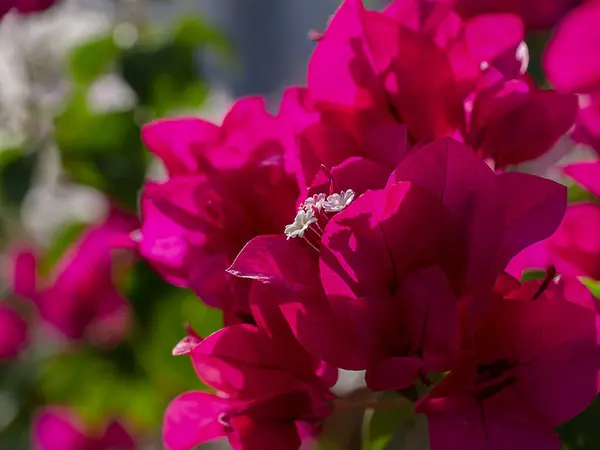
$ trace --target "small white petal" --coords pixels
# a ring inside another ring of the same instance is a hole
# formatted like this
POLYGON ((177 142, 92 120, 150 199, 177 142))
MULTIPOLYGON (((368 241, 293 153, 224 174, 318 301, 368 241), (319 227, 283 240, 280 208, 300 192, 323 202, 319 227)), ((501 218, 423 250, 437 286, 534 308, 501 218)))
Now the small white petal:
POLYGON ((317 219, 314 215, 314 211, 311 209, 307 210, 302 210, 298 211, 293 223, 286 226, 284 232, 288 238, 303 237, 304 233, 309 227, 313 223, 317 221, 317 219))
POLYGON ((324 204, 323 207, 326 212, 338 212, 342 211, 345 207, 353 201, 355 194, 351 189, 346 191, 342 191, 341 194, 333 194, 327 197, 327 199, 324 204))

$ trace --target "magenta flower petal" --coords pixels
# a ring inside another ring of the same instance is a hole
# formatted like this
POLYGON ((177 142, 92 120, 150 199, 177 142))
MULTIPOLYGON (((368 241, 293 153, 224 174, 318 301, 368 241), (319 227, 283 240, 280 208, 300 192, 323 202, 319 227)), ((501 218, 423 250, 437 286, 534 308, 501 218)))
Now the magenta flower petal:
POLYGON ((124 334, 129 313, 129 304, 116 290, 114 284, 119 254, 113 254, 112 242, 115 237, 128 235, 139 226, 137 219, 133 216, 112 208, 105 221, 88 229, 75 244, 71 246, 55 266, 53 283, 37 296, 36 303, 40 316, 68 339, 77 340, 87 335, 101 345, 112 345, 120 341, 124 334))
POLYGON ((94 319, 89 323, 86 332, 90 341, 101 347, 113 347, 123 340, 129 327, 130 323, 131 312, 129 303, 127 299, 113 288, 109 288, 105 292, 101 299, 99 299, 96 307, 94 319))
POLYGON ((550 429, 529 426, 515 421, 511 421, 492 413, 486 412, 483 416, 477 405, 473 404, 472 406, 459 410, 436 414, 428 414, 428 422, 431 450, 455 450, 459 444, 462 450, 503 450, 507 449, 516 450, 561 450, 561 441, 557 434, 550 429))
POLYGON ((562 20, 550 41, 543 56, 544 69, 549 80, 556 89, 561 91, 582 93, 600 90, 600 49, 596 44, 600 38, 600 30, 597 25, 600 19, 600 1, 593 0, 585 2, 575 9, 562 20))
POLYGON ((248 325, 238 325, 228 327, 210 335, 192 350, 191 357, 198 376, 206 383, 217 390, 225 393, 233 398, 242 398, 269 399, 286 393, 304 389, 302 381, 282 367, 265 338, 256 327, 248 325))
POLYGON ((77 419, 70 411, 65 408, 55 407, 46 408, 37 414, 32 425, 32 438, 35 450, 78 450, 88 448, 91 443, 89 437, 85 435, 77 419))
POLYGON ((559 274, 571 276, 585 276, 595 279, 600 279, 600 237, 597 231, 600 226, 600 205, 592 203, 570 204, 566 210, 564 218, 555 233, 547 239, 524 249, 510 261, 507 270, 515 276, 520 277, 525 269, 542 270, 551 265, 555 266, 559 274))
POLYGON ((430 420, 430 435, 433 450, 450 448, 448 442, 460 447, 477 449, 530 448, 555 449, 561 446, 552 429, 576 416, 594 401, 600 389, 600 317, 596 303, 588 289, 576 279, 564 277, 557 283, 551 280, 526 282, 513 292, 503 294, 503 299, 491 307, 480 319, 472 335, 464 342, 465 347, 455 368, 434 390, 417 405, 417 411, 427 414, 430 420))
POLYGON ((502 204, 499 190, 494 174, 485 163, 463 144, 451 139, 442 139, 414 151, 399 165, 390 179, 388 185, 401 180, 407 180, 425 188, 442 201, 453 218, 454 225, 446 224, 446 233, 457 232, 451 243, 454 247, 448 254, 448 269, 453 275, 451 283, 458 289, 463 289, 467 286, 474 287, 479 284, 492 284, 497 274, 490 265, 498 251, 500 236, 502 232, 502 204))
POLYGON ((600 279, 600 235, 597 230, 600 225, 600 205, 590 203, 568 205, 564 219, 556 233, 545 242, 552 256, 552 261, 556 266, 559 273, 577 276, 586 276, 596 279, 600 279))
POLYGON ((580 95, 580 108, 576 125, 571 134, 571 138, 576 142, 582 143, 592 147, 600 156, 600 94, 597 92, 586 97, 580 95))
POLYGON ((362 19, 365 13, 361 0, 345 0, 333 16, 323 37, 318 43, 309 63, 308 70, 308 90, 316 102, 331 103, 361 109, 375 108, 383 110, 387 102, 386 92, 373 63, 368 42, 366 38, 362 19), (340 70, 331 70, 336 67, 340 70))
POLYGON ((504 201, 504 209, 505 213, 504 226, 505 230, 502 244, 500 266, 504 266, 515 255, 529 245, 541 241, 554 233, 559 226, 565 213, 567 200, 567 191, 565 187, 553 181, 522 173, 510 172, 501 174, 497 178, 504 201), (529 195, 522 195, 525 191, 529 195))
POLYGON ((187 173, 191 173, 199 169, 198 157, 204 145, 214 144, 219 139, 219 127, 209 122, 196 118, 179 118, 175 119, 163 119, 152 122, 143 126, 141 135, 144 143, 154 154, 162 160, 170 176, 174 176, 187 173))
POLYGON ((313 250, 301 241, 297 240, 289 240, 283 235, 258 236, 247 243, 227 271, 235 276, 252 279, 269 283, 297 284, 301 286, 311 282, 311 276, 315 276, 317 268, 314 263, 315 259, 311 254, 313 250))
POLYGON ((11 359, 17 357, 26 345, 28 338, 28 327, 25 321, 15 310, 8 306, 0 304, 0 359, 11 359))
POLYGON ((16 248, 8 253, 7 270, 8 274, 7 278, 13 292, 17 295, 25 299, 34 300, 37 294, 37 256, 32 248, 16 248))
POLYGON ((472 112, 469 136, 469 140, 473 147, 481 151, 484 157, 493 158, 497 169, 537 158, 547 152, 574 124, 578 109, 577 96, 570 94, 563 94, 548 90, 541 90, 528 80, 511 80, 505 83, 485 89, 477 95, 472 112))
POLYGON ((253 279, 267 284, 260 287, 253 287, 253 313, 257 315, 257 322, 267 329, 281 326, 278 309, 288 323, 294 335, 310 353, 323 359, 341 366, 358 369, 365 366, 364 355, 355 347, 349 346, 348 342, 356 343, 352 334, 348 334, 348 325, 333 316, 320 285, 318 255, 308 244, 298 240, 287 240, 283 234, 279 236, 260 236, 250 241, 240 253, 228 271, 236 276, 253 279), (335 336, 346 335, 347 340, 342 341, 335 336))
POLYGON ((350 189, 354 191, 357 196, 369 190, 380 189, 384 188, 389 174, 383 167, 367 159, 359 157, 353 157, 346 160, 340 164, 330 169, 332 170, 322 168, 317 175, 309 191, 309 195, 322 193, 337 192, 350 189))
POLYGON ((13 0, 14 7, 22 14, 29 14, 38 12, 43 11, 49 8, 55 4, 59 0, 13 0))
POLYGON ((480 63, 485 62, 489 65, 497 67, 509 78, 515 77, 524 72, 523 67, 528 61, 524 61, 517 54, 517 50, 525 38, 523 23, 518 16, 511 14, 487 14, 474 17, 464 23, 464 41, 469 53, 474 60, 480 63))
POLYGON ((393 357, 381 361, 368 368, 370 369, 366 372, 365 379, 368 388, 374 391, 388 391, 402 389, 412 386, 419 375, 423 371, 424 363, 422 359, 417 357, 393 357))
POLYGON ((102 445, 108 450, 114 448, 121 450, 135 450, 136 446, 136 442, 124 425, 118 421, 112 421, 107 426, 101 440, 102 445))
POLYGON ((264 421, 258 420, 249 415, 240 415, 232 418, 232 423, 236 431, 237 437, 232 443, 233 450, 263 450, 269 448, 280 450, 296 450, 300 448, 301 442, 296 425, 293 421, 284 422, 274 421, 264 421), (276 447, 269 446, 276 444, 276 447))
MULTIPOLYGON (((417 351, 413 346, 421 340, 424 319, 416 304, 411 303, 411 288, 409 282, 403 283, 408 275, 430 264, 438 257, 442 238, 440 230, 444 221, 442 204, 426 191, 408 182, 404 182, 380 191, 369 191, 354 201, 350 207, 331 219, 323 234, 320 258, 321 281, 333 314, 339 323, 344 323, 349 330, 345 334, 332 338, 342 342, 352 339, 356 341, 353 351, 359 354, 364 354, 367 361, 375 362, 383 358, 403 355, 407 348, 417 351), (419 338, 413 335, 414 328, 418 328, 419 338), (376 266, 370 263, 375 260, 382 262, 376 266), (407 333, 398 333, 399 325, 407 333)), ((430 297, 445 303, 448 298, 436 290, 442 287, 432 282, 431 287, 435 292, 430 297)), ((450 302, 455 303, 453 295, 450 302)))
POLYGON ((447 55, 430 38, 401 26, 380 14, 370 12, 365 14, 362 21, 366 38, 369 44, 374 64, 384 83, 389 100, 397 115, 406 125, 414 140, 438 138, 452 134, 455 130, 463 128, 464 117, 461 100, 452 67, 447 55))
POLYGON ((532 0, 525 2, 518 0, 453 0, 457 10, 463 17, 473 17, 489 13, 509 12, 519 15, 523 20, 528 30, 548 30, 554 27, 570 9, 575 7, 582 0, 532 0))
POLYGON ((225 436, 226 432, 223 424, 219 422, 218 417, 222 414, 227 414, 231 406, 231 402, 227 399, 203 392, 187 392, 173 399, 165 412, 165 417, 163 425, 163 440, 168 450, 191 450, 202 443, 214 440, 225 436))
POLYGON ((251 289, 250 301, 252 314, 258 326, 267 338, 277 356, 278 363, 290 371, 308 379, 316 375, 325 379, 325 384, 337 381, 337 368, 333 368, 333 373, 328 365, 324 364, 306 351, 304 347, 299 343, 294 333, 280 307, 280 302, 289 301, 293 290, 281 285, 254 282, 251 289))
POLYGON ((570 165, 563 168, 564 173, 566 174, 594 195, 600 198, 600 162, 594 162, 592 163, 582 163, 570 165))

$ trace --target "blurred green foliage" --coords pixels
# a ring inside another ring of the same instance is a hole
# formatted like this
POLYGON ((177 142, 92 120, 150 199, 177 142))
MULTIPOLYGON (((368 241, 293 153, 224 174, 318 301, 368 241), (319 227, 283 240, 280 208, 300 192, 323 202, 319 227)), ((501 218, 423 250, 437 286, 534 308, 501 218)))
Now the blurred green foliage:
MULTIPOLYGON (((209 88, 202 70, 203 61, 208 52, 214 52, 225 65, 233 61, 233 52, 228 40, 217 30, 197 17, 184 16, 165 27, 143 26, 137 30, 136 39, 122 45, 114 30, 83 43, 72 51, 64 66, 74 85, 56 115, 45 119, 54 126, 48 136, 25 136, 21 147, 0 150, 0 207, 4 213, 0 218, 0 229, 8 227, 12 233, 19 220, 19 209, 31 186, 40 154, 45 144, 54 144, 58 149, 66 177, 69 181, 97 189, 124 209, 135 211, 151 158, 140 140, 141 125, 151 119, 197 108, 206 100, 209 88), (98 82, 108 75, 120 77, 135 95, 134 102, 99 107, 94 92, 98 82)), ((28 350, 17 364, 0 365, 0 449, 23 450, 29 448, 29 425, 36 409, 45 404, 62 404, 74 406, 91 426, 101 426, 108 416, 120 416, 138 432, 151 437, 159 435, 164 409, 173 397, 187 390, 206 389, 196 375, 188 357, 174 357, 171 353, 175 344, 186 335, 185 324, 189 322, 203 337, 222 327, 222 313, 203 304, 192 292, 169 285, 144 262, 137 261, 124 279, 122 288, 132 307, 132 322, 126 339, 115 348, 102 350, 86 345, 64 347, 47 340, 28 350)), ((42 278, 47 278, 64 252, 78 237, 88 224, 77 222, 61 227, 44 249, 39 269, 42 278)))

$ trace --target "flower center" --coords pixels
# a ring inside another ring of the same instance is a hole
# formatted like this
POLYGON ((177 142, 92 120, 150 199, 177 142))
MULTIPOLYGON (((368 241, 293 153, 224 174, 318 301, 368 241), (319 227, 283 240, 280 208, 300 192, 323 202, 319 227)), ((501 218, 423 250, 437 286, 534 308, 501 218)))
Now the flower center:
POLYGON ((286 226, 284 231, 287 239, 294 238, 302 238, 318 251, 320 246, 320 242, 324 227, 334 215, 340 212, 354 200, 356 194, 350 189, 327 196, 322 193, 309 197, 299 206, 298 211, 293 223, 286 226))

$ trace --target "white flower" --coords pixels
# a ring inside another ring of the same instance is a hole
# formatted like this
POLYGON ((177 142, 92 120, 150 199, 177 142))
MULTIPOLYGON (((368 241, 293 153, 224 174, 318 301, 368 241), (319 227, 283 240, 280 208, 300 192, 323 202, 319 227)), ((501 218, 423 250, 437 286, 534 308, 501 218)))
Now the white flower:
POLYGON ((315 208, 319 211, 322 209, 325 202, 325 195, 321 193, 317 195, 313 195, 313 196, 308 198, 303 202, 302 209, 307 210, 311 210, 315 208))
POLYGON ((305 232, 309 227, 313 223, 317 221, 317 219, 314 215, 314 211, 311 209, 306 210, 302 210, 298 211, 293 223, 285 227, 285 233, 288 239, 293 238, 299 237, 303 237, 305 232))
POLYGON ((355 194, 353 190, 350 189, 345 191, 341 191, 341 194, 335 194, 328 196, 326 201, 324 202, 323 209, 327 212, 338 212, 342 211, 345 207, 353 201, 355 194))

